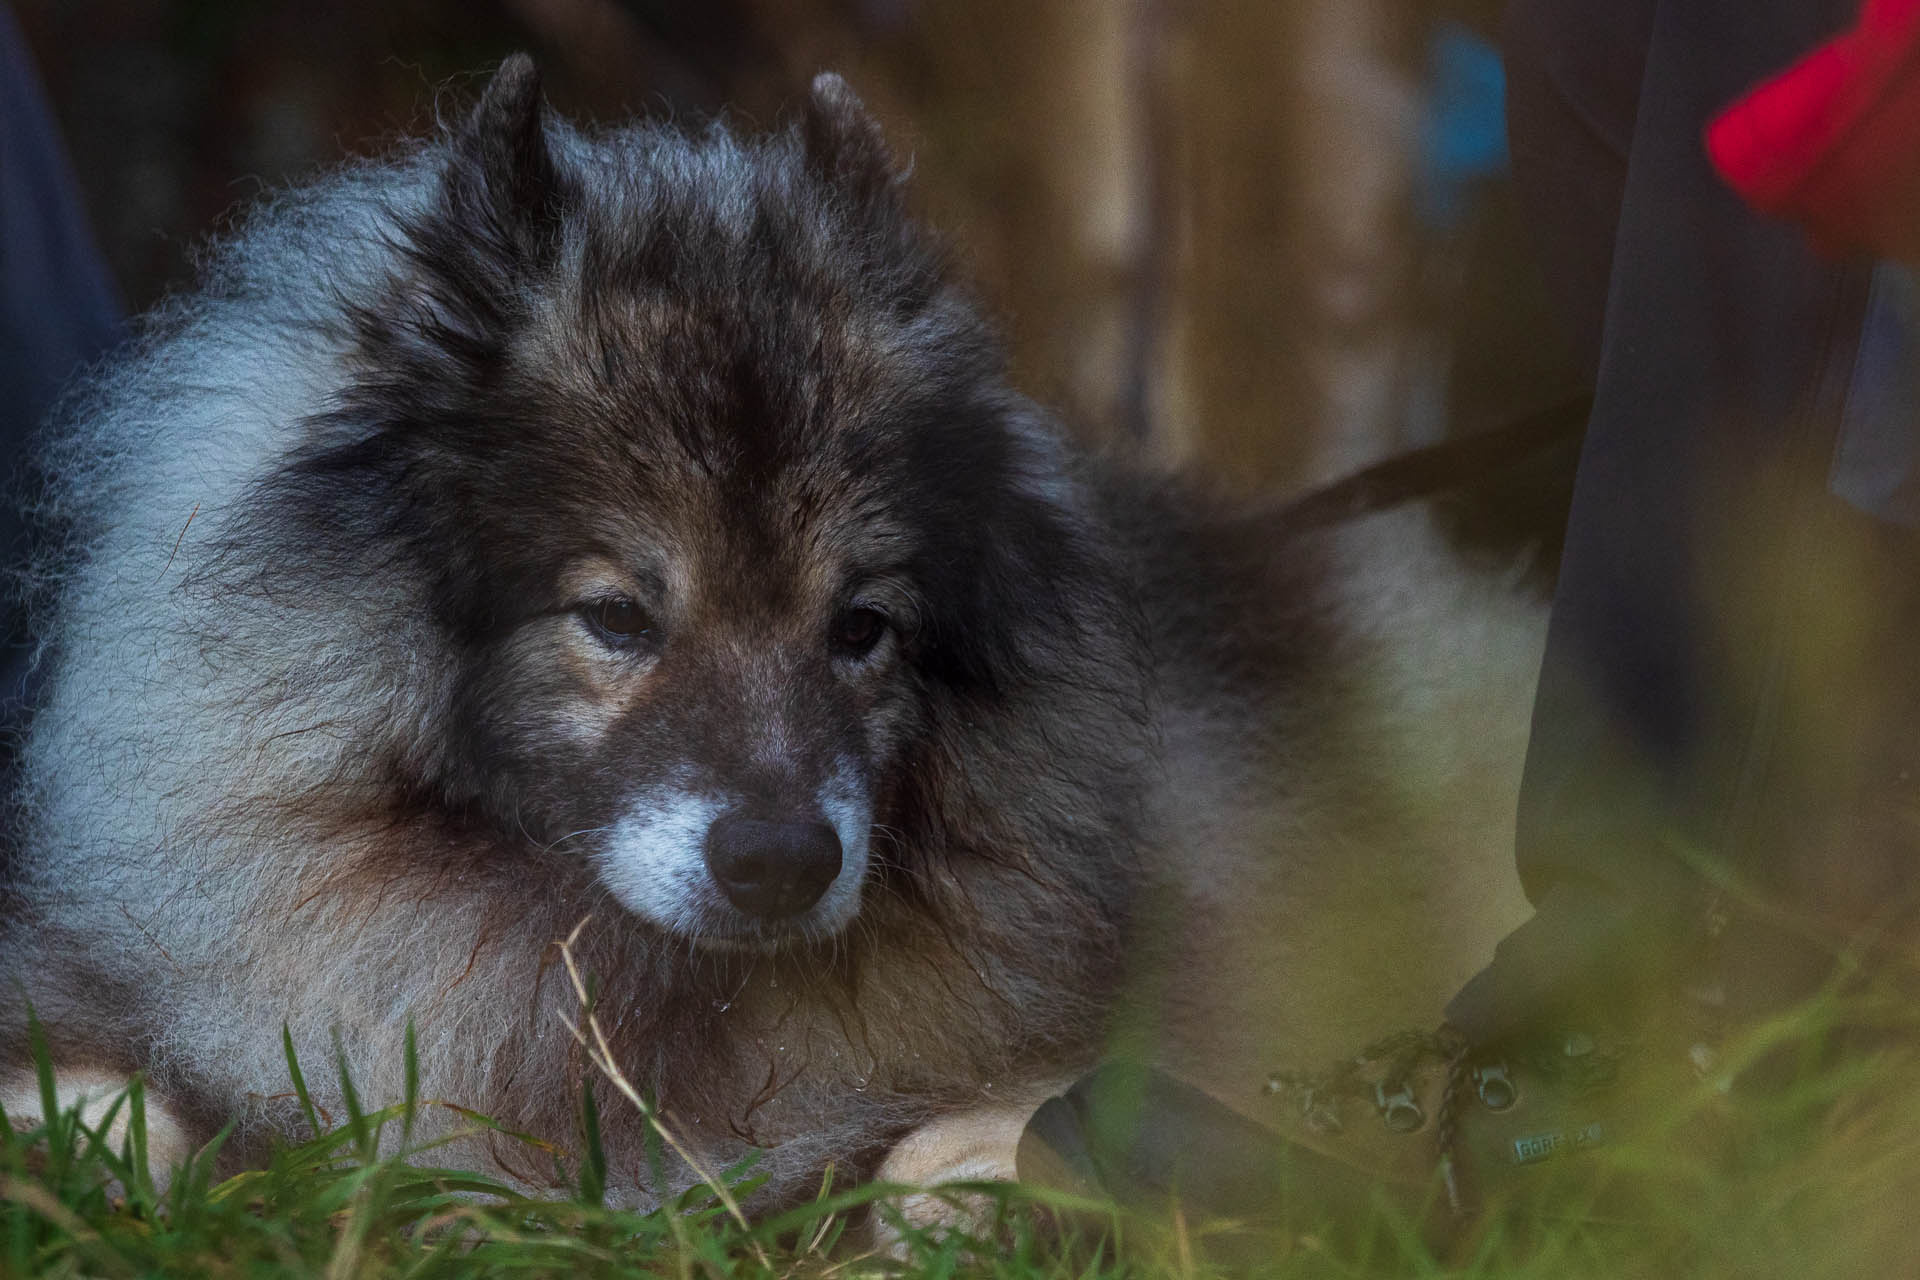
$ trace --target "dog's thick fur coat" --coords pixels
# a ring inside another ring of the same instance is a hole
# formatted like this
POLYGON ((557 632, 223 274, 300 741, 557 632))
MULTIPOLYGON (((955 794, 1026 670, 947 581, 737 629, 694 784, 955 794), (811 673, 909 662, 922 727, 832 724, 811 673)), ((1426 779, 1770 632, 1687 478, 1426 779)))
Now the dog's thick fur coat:
MULTIPOLYGON (((365 1097, 398 1097, 405 1028, 417 1027, 425 1091, 571 1147, 584 1060, 559 1017, 578 1013, 552 946, 589 915, 578 949, 623 1068, 715 1162, 764 1146, 770 1203, 811 1190, 824 1163, 869 1171, 905 1134, 1072 1076, 1116 1033, 1251 1091, 1265 1068, 1404 1018, 1426 1021, 1516 910, 1502 841, 1524 716, 1533 610, 1457 573, 1413 512, 1315 536, 1072 446, 1049 416, 1006 386, 997 344, 930 239, 910 221, 880 132, 839 80, 823 76, 793 128, 763 140, 642 126, 588 137, 546 117, 531 64, 513 59, 449 138, 276 198, 214 252, 201 290, 174 302, 68 406, 48 457, 47 690, 25 749, 22 852, 1 959, 48 1027, 60 1058, 100 1071, 141 1069, 189 1130, 239 1116, 241 1149, 298 1124, 279 1049, 283 1022, 316 1083, 339 1048, 365 1097), (843 856, 818 904, 764 920, 729 908, 697 865, 710 823, 738 809, 830 827, 843 856)), ((638 1118, 603 1104, 621 1191, 647 1200, 638 1118)), ((533 1177, 540 1159, 471 1147, 533 1177)))

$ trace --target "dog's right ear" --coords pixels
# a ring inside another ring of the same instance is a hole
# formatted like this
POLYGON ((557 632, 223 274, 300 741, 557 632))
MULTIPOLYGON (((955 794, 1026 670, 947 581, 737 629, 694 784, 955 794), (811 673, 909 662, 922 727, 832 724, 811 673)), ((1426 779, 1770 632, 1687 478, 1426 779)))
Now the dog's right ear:
POLYGON ((435 363, 453 359, 478 368, 496 356, 505 338, 520 321, 524 296, 555 266, 569 215, 582 201, 585 189, 549 136, 538 71, 528 56, 516 53, 501 66, 464 122, 451 130, 432 199, 422 211, 402 219, 404 261, 394 280, 391 302, 362 316, 363 339, 377 348, 406 353, 430 352, 435 363))
POLYGON ((807 163, 819 176, 863 206, 893 196, 900 180, 881 126, 842 77, 826 71, 813 79, 801 123, 807 163))
POLYGON ((579 184, 557 161, 547 135, 539 71, 527 53, 515 53, 500 66, 465 123, 454 133, 449 161, 443 175, 438 214, 456 234, 467 236, 469 250, 489 260, 487 265, 516 277, 548 267, 558 246, 563 219, 579 198, 579 184))

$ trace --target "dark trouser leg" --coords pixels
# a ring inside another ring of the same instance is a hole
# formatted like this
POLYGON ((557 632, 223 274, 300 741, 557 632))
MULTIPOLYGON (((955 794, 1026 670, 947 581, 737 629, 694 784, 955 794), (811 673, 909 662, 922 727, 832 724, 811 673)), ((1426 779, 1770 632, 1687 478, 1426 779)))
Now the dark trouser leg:
POLYGON ((1494 963, 1456 996, 1449 1015, 1475 1040, 1500 1039, 1561 1004, 1582 1004, 1662 969, 1694 927, 1704 900, 1703 863, 1755 883, 1786 882, 1785 862, 1822 855, 1788 832, 1808 825, 1801 812, 1762 822, 1770 801, 1818 804, 1819 783, 1794 771, 1807 762, 1780 745, 1795 730, 1820 662, 1795 651, 1795 625, 1818 606, 1819 550, 1853 519, 1826 492, 1827 470, 1863 307, 1865 271, 1819 262, 1792 228, 1756 218, 1712 175, 1699 138, 1717 109, 1848 22, 1855 6, 1847 0, 1756 5, 1747 0, 1662 0, 1651 12, 1637 96, 1620 92, 1634 77, 1611 63, 1596 90, 1580 32, 1598 22, 1634 23, 1634 8, 1596 0, 1523 0, 1509 24, 1515 33, 1571 32, 1569 44, 1536 37, 1515 48, 1513 112, 1517 174, 1542 189, 1533 203, 1548 220, 1549 270, 1567 282, 1572 304, 1589 306, 1594 262, 1609 263, 1594 407, 1580 467, 1536 707, 1519 817, 1517 863, 1538 915, 1501 945, 1494 963), (1599 110, 1626 100, 1635 109, 1610 254, 1598 230, 1608 198, 1607 151, 1619 125, 1599 110))
POLYGON ((1618 225, 1655 0, 1523 0, 1509 8, 1502 35, 1506 71, 1509 148, 1513 177, 1543 272, 1579 360, 1590 381, 1596 378, 1616 229, 1618 225))

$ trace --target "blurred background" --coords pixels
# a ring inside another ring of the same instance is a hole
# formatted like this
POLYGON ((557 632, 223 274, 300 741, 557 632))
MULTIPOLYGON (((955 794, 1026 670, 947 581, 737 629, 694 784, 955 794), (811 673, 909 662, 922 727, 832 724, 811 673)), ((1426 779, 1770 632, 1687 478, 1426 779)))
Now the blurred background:
POLYGON ((817 69, 842 70, 888 126, 921 212, 948 236, 1007 332, 1023 387, 1064 410, 1089 439, 1132 437, 1166 460, 1201 463, 1229 487, 1273 493, 1314 485, 1388 452, 1519 418, 1567 399, 1578 384, 1504 181, 1496 0, 356 0, 301 4, 231 0, 12 0, 13 13, 71 155, 79 193, 123 308, 136 312, 191 280, 195 244, 258 193, 460 111, 501 56, 524 47, 540 59, 553 105, 571 116, 613 123, 635 113, 692 120, 724 113, 753 128, 780 125, 817 69))

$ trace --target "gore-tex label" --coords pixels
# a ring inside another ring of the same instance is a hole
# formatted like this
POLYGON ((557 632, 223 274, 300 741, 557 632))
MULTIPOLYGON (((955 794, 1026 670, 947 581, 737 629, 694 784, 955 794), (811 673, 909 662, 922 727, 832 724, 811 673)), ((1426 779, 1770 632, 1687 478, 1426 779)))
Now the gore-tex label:
POLYGON ((1594 1145, 1603 1140, 1602 1126, 1598 1121, 1579 1128, 1534 1135, 1515 1139, 1513 1144, 1515 1164, 1532 1163, 1549 1158, 1559 1153, 1594 1145))

